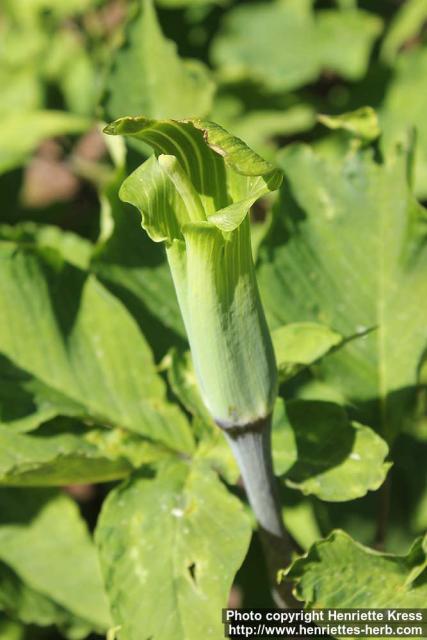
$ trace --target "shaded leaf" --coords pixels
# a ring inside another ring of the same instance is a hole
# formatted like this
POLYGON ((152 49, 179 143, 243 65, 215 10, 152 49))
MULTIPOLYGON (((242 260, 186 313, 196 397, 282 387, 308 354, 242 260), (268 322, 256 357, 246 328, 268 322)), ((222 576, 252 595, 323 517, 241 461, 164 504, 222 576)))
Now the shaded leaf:
POLYGON ((232 580, 246 553, 250 537, 250 525, 241 505, 235 497, 231 496, 209 468, 201 465, 190 466, 180 461, 163 467, 154 478, 136 477, 112 492, 105 503, 97 529, 97 539, 114 621, 121 626, 120 636, 124 640, 139 640, 143 637, 151 637, 156 640, 218 638, 224 633, 218 612, 226 603, 232 580))
POLYGON ((378 489, 384 480, 391 464, 383 462, 388 454, 388 448, 385 442, 371 429, 355 422, 350 422, 343 408, 330 402, 310 401, 291 401, 284 407, 283 401, 279 400, 276 404, 273 420, 273 458, 276 475, 284 475, 284 481, 289 487, 297 489, 306 495, 315 495, 322 500, 336 502, 351 500, 365 495, 368 491, 378 489))
MULTIPOLYGON (((0 609, 26 625, 37 625, 37 627, 50 627, 55 626, 60 629, 64 636, 72 640, 86 637, 93 627, 83 620, 75 616, 69 611, 42 593, 30 587, 11 569, 7 565, 0 561, 0 609)), ((18 633, 17 627, 23 633, 22 625, 16 625, 14 632, 18 633)), ((3 630, 0 616, 0 634, 3 630)), ((2 640, 5 636, 1 635, 2 640)))

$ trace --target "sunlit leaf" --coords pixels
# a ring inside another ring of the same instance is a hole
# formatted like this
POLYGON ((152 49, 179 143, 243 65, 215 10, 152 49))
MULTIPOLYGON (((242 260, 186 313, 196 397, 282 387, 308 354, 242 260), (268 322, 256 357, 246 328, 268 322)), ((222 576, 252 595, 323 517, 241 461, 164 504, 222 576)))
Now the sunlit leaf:
POLYGON ((370 608, 417 608, 425 605, 427 594, 427 583, 425 579, 426 557, 427 549, 426 540, 421 538, 415 541, 407 555, 401 556, 380 553, 357 543, 342 531, 336 530, 325 540, 315 543, 306 556, 296 560, 284 575, 296 583, 295 595, 309 607, 370 608))
POLYGON ((164 385, 157 373, 150 351, 136 323, 120 302, 115 298, 92 276, 66 262, 59 253, 52 249, 40 249, 3 241, 0 248, 0 258, 2 274, 0 285, 1 330, 0 351, 14 364, 29 375, 81 407, 81 415, 102 424, 126 427, 179 450, 191 449, 192 441, 187 422, 179 409, 166 402, 164 385))
POLYGON ((269 236, 259 251, 260 262, 258 276, 267 313, 273 326, 298 321, 314 321, 324 323, 345 336, 360 335, 322 361, 319 366, 322 379, 336 388, 350 404, 358 403, 357 420, 378 428, 389 440, 401 429, 407 411, 413 410, 420 358, 427 344, 422 301, 427 299, 426 211, 415 201, 408 183, 408 157, 404 146, 392 149, 383 162, 377 161, 371 148, 332 156, 322 156, 303 146, 291 146, 281 154, 280 161, 287 178, 269 236))
POLYGON ((123 116, 144 114, 156 118, 200 116, 206 115, 210 109, 214 88, 213 82, 206 67, 197 60, 185 61, 181 60, 177 53, 175 44, 164 37, 158 23, 152 0, 140 0, 140 10, 129 26, 126 40, 120 50, 115 56, 107 85, 108 90, 106 106, 109 118, 117 118, 123 116))
POLYGON ((124 640, 137 640, 151 636, 160 640, 198 640, 202 638, 219 638, 224 632, 219 612, 226 604, 232 580, 246 553, 251 531, 249 521, 239 501, 228 493, 214 473, 206 466, 198 464, 192 467, 182 461, 163 467, 155 477, 136 476, 112 492, 105 503, 97 529, 96 541, 99 547, 105 581, 114 621, 121 629, 120 634, 124 640))
POLYGON ((85 623, 87 628, 102 631, 110 625, 109 613, 102 585, 97 556, 85 524, 81 518, 75 503, 67 495, 45 490, 0 489, 0 561, 7 565, 32 592, 39 593, 54 604, 58 605, 85 623))

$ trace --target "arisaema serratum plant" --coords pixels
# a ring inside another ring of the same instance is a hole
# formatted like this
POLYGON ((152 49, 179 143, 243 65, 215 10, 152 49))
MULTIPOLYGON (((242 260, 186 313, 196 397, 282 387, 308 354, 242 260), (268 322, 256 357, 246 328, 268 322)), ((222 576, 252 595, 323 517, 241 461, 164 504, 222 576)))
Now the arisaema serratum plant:
MULTIPOLYGON (((290 549, 283 526, 271 463, 271 416, 277 392, 277 370, 273 348, 258 290, 251 250, 249 210, 260 197, 278 188, 282 180, 281 172, 249 149, 244 143, 213 123, 197 120, 155 120, 139 117, 119 119, 104 130, 109 134, 131 136, 148 143, 155 153, 125 180, 120 191, 121 199, 137 207, 142 214, 142 225, 153 241, 165 243, 167 256, 190 346, 198 384, 205 404, 218 426, 223 429, 238 461, 249 499, 258 521, 267 559, 273 578, 277 569, 290 561, 290 549)), ((280 593, 281 601, 289 603, 290 594, 280 593)))

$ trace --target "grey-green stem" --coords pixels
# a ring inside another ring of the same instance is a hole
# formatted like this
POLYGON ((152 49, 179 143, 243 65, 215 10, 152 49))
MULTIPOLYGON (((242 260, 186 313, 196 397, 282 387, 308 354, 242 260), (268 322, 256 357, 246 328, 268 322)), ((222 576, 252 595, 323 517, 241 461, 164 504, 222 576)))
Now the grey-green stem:
POLYGON ((248 498, 250 504, 258 522, 260 536, 273 589, 273 596, 277 605, 283 607, 299 606, 292 594, 291 589, 288 583, 277 584, 277 572, 290 564, 292 551, 291 541, 284 527, 279 499, 277 481, 274 475, 271 450, 271 416, 251 424, 223 429, 239 466, 248 498))

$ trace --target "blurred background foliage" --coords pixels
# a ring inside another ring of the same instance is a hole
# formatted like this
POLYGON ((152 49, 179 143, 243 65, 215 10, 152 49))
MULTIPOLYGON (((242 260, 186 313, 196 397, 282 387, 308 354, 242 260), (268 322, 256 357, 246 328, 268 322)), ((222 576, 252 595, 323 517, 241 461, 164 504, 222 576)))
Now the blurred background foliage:
MULTIPOLYGON (((412 185, 419 202, 427 201, 427 0, 157 0, 2 0, 0 6, 0 237, 37 247, 47 255, 54 248, 72 265, 96 275, 107 291, 126 305, 131 320, 141 328, 158 364, 171 347, 185 348, 185 335, 161 248, 143 235, 136 212, 118 202, 117 189, 125 173, 138 165, 150 152, 142 143, 105 140, 102 124, 120 116, 143 114, 152 118, 201 116, 216 121, 272 161, 279 161, 296 192, 304 188, 292 174, 292 164, 300 162, 311 178, 304 159, 280 151, 293 141, 309 143, 332 167, 339 163, 345 150, 355 144, 362 146, 384 133, 375 153, 386 154, 412 132, 416 138, 412 185), (336 115, 369 106, 379 114, 365 135, 354 136, 353 124, 318 118, 318 114, 336 115)), ((391 513, 387 550, 401 553, 427 526, 427 421, 423 391, 416 396, 416 413, 403 428, 393 450, 391 513)), ((0 637, 4 640, 58 638, 49 621, 71 638, 84 637, 89 612, 76 609, 71 621, 57 594, 58 584, 38 584, 31 574, 26 587, 17 585, 6 556, 0 554, 0 611, 13 611, 6 598, 7 593, 19 601, 18 622, 0 613, 0 637), (26 614, 36 598, 42 598, 40 620, 26 614)), ((341 527, 362 543, 370 544, 375 534, 375 516, 379 508, 377 494, 338 504, 299 494, 288 486, 282 486, 287 503, 286 524, 304 548, 335 527, 341 527)), ((55 418, 42 403, 23 417, 24 379, 6 358, 0 361, 2 423, 13 422, 19 431, 28 431, 55 418)), ((274 197, 256 206, 252 213, 254 250, 259 252, 259 274, 264 292, 273 281, 268 264, 275 244, 264 244, 274 217, 274 197)), ((282 389, 286 397, 338 400, 337 389, 330 391, 327 366, 302 372, 282 389)), ((232 593, 236 603, 261 606, 260 597, 259 550, 255 539, 232 593)), ((66 489, 78 502, 87 522, 92 528, 108 485, 66 489)), ((272 325, 300 319, 298 307, 277 314, 277 300, 267 301, 267 312, 272 325)), ((74 508, 56 496, 52 509, 79 531, 74 508)), ((420 380, 426 382, 425 352, 419 363, 420 380)), ((347 232, 358 242, 366 242, 356 227, 347 232)), ((381 431, 369 407, 369 426, 381 431)), ((102 627, 102 612, 87 628, 102 627)), ((273 227, 280 238, 286 244, 286 230, 273 227)), ((75 276, 62 285, 79 289, 75 276)), ((108 465, 100 471, 100 478, 110 478, 108 465)), ((75 406, 64 414, 81 415, 75 406)), ((347 328, 331 325, 346 335, 347 328)))

